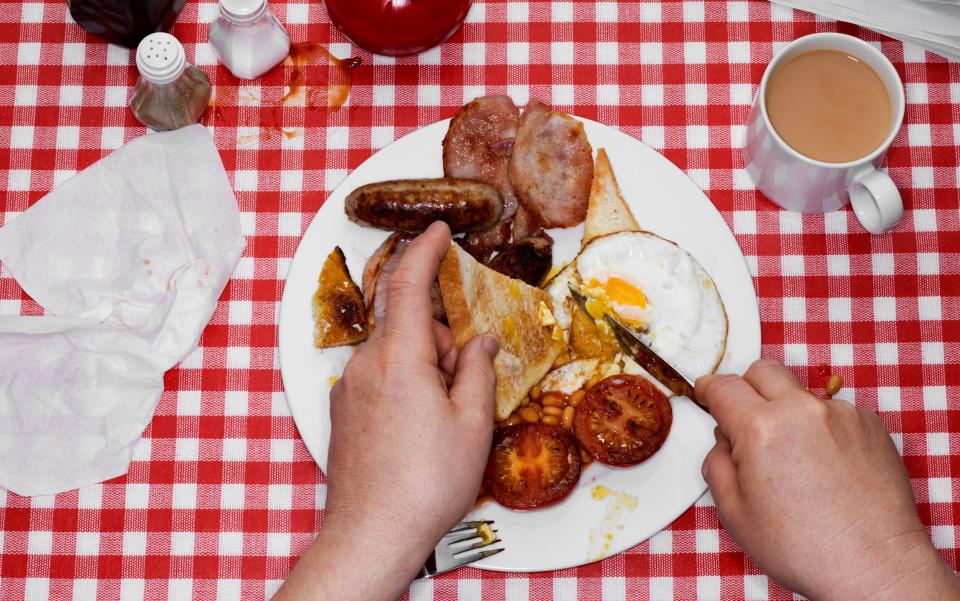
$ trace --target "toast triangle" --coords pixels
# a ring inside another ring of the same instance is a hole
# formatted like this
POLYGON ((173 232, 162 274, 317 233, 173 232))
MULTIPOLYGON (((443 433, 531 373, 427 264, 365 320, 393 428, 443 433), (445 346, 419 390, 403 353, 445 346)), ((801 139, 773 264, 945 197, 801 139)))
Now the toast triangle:
POLYGON ((617 182, 605 150, 601 148, 595 161, 595 167, 581 248, 595 238, 605 235, 627 231, 640 231, 639 226, 629 207, 621 195, 617 182))
POLYGON ((499 273, 478 262, 457 244, 452 244, 440 264, 439 281, 447 318, 458 348, 462 348, 474 335, 486 333, 492 335, 500 342, 500 351, 493 363, 496 377, 495 414, 498 420, 506 419, 520 404, 532 387, 543 378, 565 346, 561 330, 553 318, 551 297, 545 291, 499 273))

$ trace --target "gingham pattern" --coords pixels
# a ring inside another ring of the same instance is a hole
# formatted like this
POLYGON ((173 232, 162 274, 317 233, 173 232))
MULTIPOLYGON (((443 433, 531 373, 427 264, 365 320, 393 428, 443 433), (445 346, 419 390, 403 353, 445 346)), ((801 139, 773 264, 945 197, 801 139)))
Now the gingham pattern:
MULTIPOLYGON (((956 569, 960 491, 960 215, 960 66, 866 31, 756 1, 662 2, 534 2, 477 0, 462 31, 446 44, 415 59, 385 60, 358 50, 330 27, 321 2, 283 4, 272 4, 295 41, 319 41, 340 57, 362 56, 348 104, 337 112, 289 110, 283 122, 306 121, 304 137, 256 136, 257 109, 224 110, 209 121, 240 204, 248 247, 196 351, 165 377, 166 390, 126 477, 54 497, 26 499, 0 490, 0 599, 262 598, 274 592, 322 522, 325 482, 300 440, 284 399, 276 356, 277 306, 288 266, 300 236, 328 192, 375 150, 417 127, 451 115, 464 100, 485 93, 509 93, 520 104, 533 97, 622 129, 664 153, 704 188, 738 238, 755 277, 763 324, 763 354, 785 360, 806 383, 823 387, 818 365, 830 365, 845 378, 842 397, 880 413, 904 455, 921 515, 943 557, 956 569), (892 235, 873 237, 863 232, 850 212, 804 217, 779 211, 752 189, 738 150, 752 95, 773 52, 802 34, 840 30, 877 45, 895 64, 907 87, 906 122, 889 155, 890 172, 903 194, 907 213, 892 235)), ((125 106, 135 75, 130 52, 94 40, 70 21, 62 0, 0 4, 0 223, 16 217, 58 183, 143 132, 125 106)), ((789 599, 792 595, 768 580, 726 535, 708 494, 668 528, 627 553, 582 568, 532 575, 487 573, 468 568, 412 587, 412 599, 789 599)), ((232 83, 204 42, 216 3, 189 1, 173 32, 228 99, 232 83)), ((37 315, 42 310, 0 271, 0 315, 37 315)))

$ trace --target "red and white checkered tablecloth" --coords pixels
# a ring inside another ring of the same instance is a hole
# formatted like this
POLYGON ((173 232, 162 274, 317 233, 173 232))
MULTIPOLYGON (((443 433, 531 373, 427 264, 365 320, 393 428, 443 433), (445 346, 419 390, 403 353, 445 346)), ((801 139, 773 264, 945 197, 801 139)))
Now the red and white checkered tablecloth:
MULTIPOLYGON (((462 31, 441 47, 416 58, 389 60, 358 50, 330 26, 321 1, 272 3, 294 40, 318 42, 340 57, 359 56, 348 103, 338 110, 283 108, 283 124, 306 123, 302 136, 270 134, 269 120, 249 99, 276 93, 281 82, 242 88, 215 61, 204 39, 216 2, 190 0, 173 31, 218 88, 218 109, 207 117, 239 202, 248 247, 197 349, 165 377, 165 392, 125 477, 52 497, 23 498, 0 490, 0 599, 260 599, 275 591, 323 521, 325 482, 298 435, 285 400, 277 360, 277 309, 287 269, 301 235, 326 196, 354 167, 395 138, 454 113, 464 100, 485 93, 509 93, 520 104, 532 97, 621 129, 659 150, 701 185, 735 234, 747 258, 760 300, 764 355, 785 360, 805 383, 822 390, 825 370, 841 373, 847 386, 839 396, 879 412, 904 456, 923 521, 945 560, 956 569, 960 504, 960 66, 865 30, 757 1, 550 1, 477 0, 462 31), (816 31, 841 31, 867 39, 891 59, 906 84, 906 122, 887 158, 891 175, 902 191, 907 213, 890 235, 869 236, 848 210, 822 217, 782 212, 752 189, 738 149, 753 94, 774 51, 796 37, 816 31)), ((125 105, 136 76, 130 51, 102 43, 72 23, 62 0, 0 3, 0 224, 15 218, 57 184, 143 132, 125 105)), ((730 541, 708 494, 664 531, 628 552, 585 567, 548 573, 504 574, 465 569, 411 587, 410 599, 790 599, 792 595, 771 581, 730 541)), ((43 311, 0 266, 0 315, 37 315, 43 311)))

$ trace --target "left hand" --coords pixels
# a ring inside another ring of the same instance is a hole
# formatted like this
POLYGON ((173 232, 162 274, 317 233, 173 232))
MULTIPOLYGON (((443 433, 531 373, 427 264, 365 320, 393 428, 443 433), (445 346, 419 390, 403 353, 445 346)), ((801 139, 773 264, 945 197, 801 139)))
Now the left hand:
POLYGON ((328 469, 328 491, 324 523, 316 542, 299 562, 277 598, 390 599, 401 596, 440 538, 470 510, 476 498, 491 445, 495 380, 492 363, 498 351, 497 341, 490 336, 475 337, 458 354, 450 330, 432 319, 430 292, 440 261, 450 245, 450 233, 445 224, 435 223, 409 246, 387 284, 387 312, 368 342, 355 353, 330 395, 332 428, 328 469))

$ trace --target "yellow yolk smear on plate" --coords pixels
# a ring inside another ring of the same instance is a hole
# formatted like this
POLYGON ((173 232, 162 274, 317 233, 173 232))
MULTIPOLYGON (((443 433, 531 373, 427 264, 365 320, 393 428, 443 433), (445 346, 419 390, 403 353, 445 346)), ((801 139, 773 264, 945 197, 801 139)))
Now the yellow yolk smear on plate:
POLYGON ((622 278, 614 275, 607 278, 604 283, 592 277, 582 290, 588 297, 586 304, 587 311, 596 322, 602 333, 611 339, 615 340, 612 333, 604 320, 604 314, 611 314, 632 327, 642 330, 643 322, 637 315, 647 308, 648 301, 643 291, 622 278))

